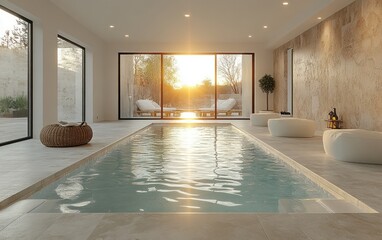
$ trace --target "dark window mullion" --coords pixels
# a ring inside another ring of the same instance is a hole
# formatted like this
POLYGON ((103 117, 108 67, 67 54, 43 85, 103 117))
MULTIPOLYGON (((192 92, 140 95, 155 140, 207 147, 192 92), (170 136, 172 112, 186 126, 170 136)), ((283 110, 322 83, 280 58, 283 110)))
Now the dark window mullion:
POLYGON ((163 102, 164 102, 163 98, 164 96, 163 91, 164 83, 163 85, 164 79, 164 58, 163 54, 160 54, 161 58, 161 63, 160 61, 161 67, 161 77, 160 81, 161 80, 160 84, 161 88, 160 91, 161 89, 160 97, 161 95, 160 99, 161 113, 160 115, 162 120, 163 118, 163 102))
POLYGON ((218 111, 217 113, 217 109, 218 105, 217 107, 218 92, 217 85, 218 87, 217 82, 217 63, 218 65, 217 60, 217 54, 215 54, 215 81, 214 79, 215 83, 215 95, 214 93, 215 97, 214 101, 215 103, 215 110, 214 108, 215 113, 214 115, 214 119, 217 119, 218 111))
POLYGON ((29 90, 28 97, 28 131, 29 137, 33 138, 33 127, 32 129, 33 123, 33 81, 32 83, 33 75, 33 49, 32 51, 33 43, 33 24, 29 22, 29 30, 28 34, 29 39, 28 44, 29 42, 28 51, 28 63, 29 61, 28 68, 28 92, 29 90))

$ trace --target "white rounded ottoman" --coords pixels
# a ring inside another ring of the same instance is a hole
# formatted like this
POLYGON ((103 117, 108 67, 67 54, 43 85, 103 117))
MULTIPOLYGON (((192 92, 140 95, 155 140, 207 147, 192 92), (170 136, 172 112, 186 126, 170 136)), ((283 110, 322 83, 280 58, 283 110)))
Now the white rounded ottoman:
POLYGON ((304 138, 313 137, 315 132, 315 122, 312 120, 296 118, 280 118, 278 119, 269 119, 268 122, 268 128, 272 136, 283 137, 300 137, 304 138))
POLYGON ((271 119, 276 118, 280 118, 280 114, 278 113, 254 113, 250 115, 250 119, 251 125, 256 126, 260 126, 264 127, 268 126, 268 120, 271 119))
POLYGON ((326 130, 323 135, 323 142, 325 153, 337 160, 349 162, 369 163, 382 164, 382 132, 371 131, 360 129, 338 129, 334 130, 326 130))

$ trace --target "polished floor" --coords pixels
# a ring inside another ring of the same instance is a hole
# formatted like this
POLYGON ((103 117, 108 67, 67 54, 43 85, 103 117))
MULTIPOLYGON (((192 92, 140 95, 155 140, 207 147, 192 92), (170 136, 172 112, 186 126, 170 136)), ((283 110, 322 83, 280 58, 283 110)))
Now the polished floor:
MULTIPOLYGON (((382 213, 359 213, 348 208, 334 207, 336 213, 324 213, 314 210, 309 213, 257 214, 228 214, 224 213, 210 214, 157 214, 141 213, 129 214, 125 213, 115 214, 104 213, 100 214, 76 214, 32 213, 33 209, 41 203, 37 201, 25 200, 18 201, 37 189, 63 175, 94 156, 102 153, 104 148, 110 144, 150 124, 150 121, 120 121, 92 124, 95 136, 89 145, 72 148, 46 148, 36 139, 0 147, 0 209, 0 239, 264 239, 268 240, 289 239, 363 239, 382 239, 382 213)), ((320 135, 307 139, 285 138, 270 137, 267 128, 250 126, 249 120, 239 120, 231 122, 244 132, 255 136, 261 143, 271 147, 270 151, 293 164, 298 170, 308 175, 321 185, 333 192, 341 199, 357 207, 362 212, 382 212, 382 165, 355 164, 336 161, 325 155, 322 145, 322 139, 320 135), (300 164, 295 164, 292 159, 300 164)))

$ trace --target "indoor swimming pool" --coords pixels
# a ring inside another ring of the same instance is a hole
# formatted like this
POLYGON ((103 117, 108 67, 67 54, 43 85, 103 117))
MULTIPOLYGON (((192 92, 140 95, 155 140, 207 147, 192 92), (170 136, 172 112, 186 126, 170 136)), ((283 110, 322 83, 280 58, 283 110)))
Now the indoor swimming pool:
POLYGON ((335 199, 335 197, 258 144, 257 140, 243 133, 230 124, 153 124, 148 127, 127 138, 110 148, 104 156, 95 159, 31 196, 32 199, 45 199, 44 203, 37 207, 33 212, 94 213, 121 212, 267 212, 280 212, 280 202, 284 200, 307 199, 335 199))

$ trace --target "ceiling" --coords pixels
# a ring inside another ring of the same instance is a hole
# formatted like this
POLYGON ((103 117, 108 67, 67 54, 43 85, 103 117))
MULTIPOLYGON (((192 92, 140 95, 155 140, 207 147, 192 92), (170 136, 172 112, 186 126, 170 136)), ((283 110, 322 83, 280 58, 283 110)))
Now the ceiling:
POLYGON ((240 43, 264 43, 270 48, 275 47, 287 41, 320 22, 317 17, 324 19, 355 0, 221 0, 49 0, 78 22, 107 42, 156 43, 240 43), (191 14, 189 18, 185 18, 184 14, 191 14), (286 6, 282 5, 285 1, 290 3, 286 6), (111 24, 115 28, 109 28, 111 24), (268 28, 264 28, 265 24, 268 28))

